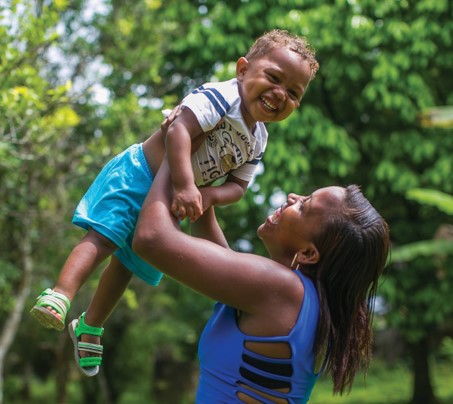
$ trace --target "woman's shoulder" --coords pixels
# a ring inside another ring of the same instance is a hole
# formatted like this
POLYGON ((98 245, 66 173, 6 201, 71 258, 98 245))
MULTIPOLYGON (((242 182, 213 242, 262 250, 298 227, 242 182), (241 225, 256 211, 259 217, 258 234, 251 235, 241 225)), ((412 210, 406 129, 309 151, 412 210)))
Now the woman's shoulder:
POLYGON ((255 301, 257 309, 255 314, 263 319, 264 322, 279 324, 284 327, 294 324, 298 317, 304 299, 305 287, 304 282, 297 272, 290 269, 272 260, 263 261, 263 263, 269 267, 264 271, 260 279, 255 279, 258 291, 256 292, 255 301))
POLYGON ((297 278, 293 286, 286 288, 284 292, 277 292, 269 290, 268 297, 260 302, 260 307, 256 312, 248 313, 244 316, 244 329, 249 331, 250 335, 264 335, 285 336, 290 334, 296 324, 298 324, 301 311, 303 306, 304 296, 304 289, 303 285, 297 285, 297 278), (281 295, 277 297, 272 296, 274 294, 281 295))

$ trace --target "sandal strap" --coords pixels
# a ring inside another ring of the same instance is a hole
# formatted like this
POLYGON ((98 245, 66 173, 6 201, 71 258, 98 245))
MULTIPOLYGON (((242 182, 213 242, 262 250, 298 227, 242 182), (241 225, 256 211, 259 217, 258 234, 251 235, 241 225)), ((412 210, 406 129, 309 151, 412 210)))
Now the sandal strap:
POLYGON ((79 358, 79 363, 81 367, 91 367, 98 366, 102 364, 102 357, 82 357, 84 358, 79 358))
POLYGON ((78 342, 78 350, 92 353, 102 355, 103 351, 103 346, 98 344, 88 343, 82 342, 78 342))
POLYGON ((101 337, 103 335, 104 329, 103 327, 98 327, 87 325, 84 320, 86 312, 83 312, 79 319, 77 326, 74 331, 78 339, 80 335, 84 334, 101 337))
POLYGON ((39 307, 43 307, 50 306, 62 316, 63 322, 66 315, 70 308, 71 304, 70 300, 63 294, 56 292, 52 289, 48 288, 41 293, 37 298, 37 303, 35 304, 39 307))

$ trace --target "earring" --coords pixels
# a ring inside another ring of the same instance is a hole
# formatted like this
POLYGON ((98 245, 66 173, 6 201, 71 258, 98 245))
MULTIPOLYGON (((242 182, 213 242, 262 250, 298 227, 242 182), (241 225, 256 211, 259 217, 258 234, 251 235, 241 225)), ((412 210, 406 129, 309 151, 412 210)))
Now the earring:
POLYGON ((294 257, 291 264, 290 269, 295 270, 299 270, 299 265, 300 265, 298 262, 295 268, 294 265, 296 261, 297 257, 297 252, 294 256, 294 257))

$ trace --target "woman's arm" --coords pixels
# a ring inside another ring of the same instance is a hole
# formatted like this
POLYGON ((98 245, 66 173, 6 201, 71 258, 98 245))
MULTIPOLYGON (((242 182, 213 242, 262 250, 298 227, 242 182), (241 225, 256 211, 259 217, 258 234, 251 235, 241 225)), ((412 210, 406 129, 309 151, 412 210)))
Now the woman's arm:
POLYGON ((292 308, 294 305, 296 276, 292 271, 269 259, 255 255, 236 252, 206 240, 185 234, 181 231, 176 220, 170 213, 170 190, 171 186, 168 163, 165 158, 142 207, 136 229, 133 246, 137 254, 167 275, 209 297, 227 304, 247 313, 271 313, 277 306, 279 311, 292 308))
POLYGON ((233 203, 241 199, 247 188, 248 183, 239 179, 227 179, 226 182, 218 186, 208 186, 199 189, 202 196, 204 214, 192 224, 192 234, 218 244, 226 248, 229 248, 228 243, 217 221, 215 214, 214 206, 219 206, 233 203))

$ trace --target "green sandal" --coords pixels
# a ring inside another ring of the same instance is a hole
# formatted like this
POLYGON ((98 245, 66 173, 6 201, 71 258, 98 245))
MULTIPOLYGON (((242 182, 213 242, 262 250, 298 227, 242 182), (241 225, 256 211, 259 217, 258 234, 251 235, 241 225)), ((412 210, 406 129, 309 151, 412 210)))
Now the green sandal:
POLYGON ((102 361, 103 346, 98 344, 87 343, 79 341, 79 337, 84 334, 101 337, 105 328, 86 325, 84 318, 86 313, 84 312, 79 319, 74 319, 69 325, 69 333, 73 343, 75 360, 78 368, 83 374, 89 377, 95 376, 99 371, 99 366, 101 365, 102 361), (99 355, 101 356, 94 356, 82 357, 79 355, 79 351, 83 351, 99 355))
POLYGON ((37 298, 37 302, 30 312, 31 315, 38 320, 41 325, 49 329, 55 329, 59 331, 63 331, 65 327, 65 323, 66 315, 70 308, 71 304, 70 300, 64 295, 48 288, 41 293, 37 298), (46 308, 50 307, 59 313, 62 318, 60 319, 46 308))

